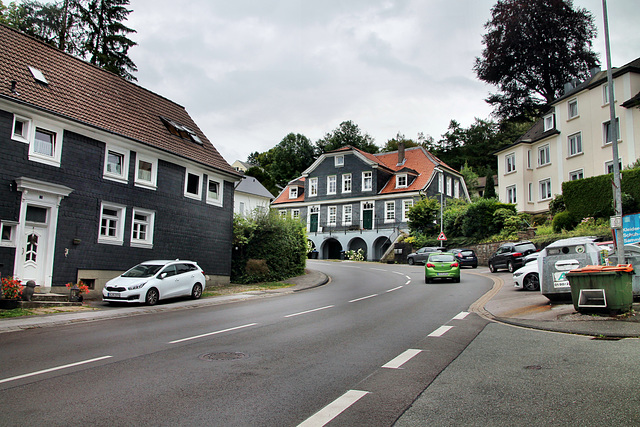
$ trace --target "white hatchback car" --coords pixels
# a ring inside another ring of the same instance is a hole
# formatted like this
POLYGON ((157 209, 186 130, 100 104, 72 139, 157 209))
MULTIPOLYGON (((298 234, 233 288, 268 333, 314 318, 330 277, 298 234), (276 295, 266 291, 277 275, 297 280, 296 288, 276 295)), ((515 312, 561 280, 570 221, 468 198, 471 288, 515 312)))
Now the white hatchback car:
POLYGON ((513 273, 514 287, 530 291, 540 291, 539 268, 539 263, 541 260, 539 252, 526 256, 524 260, 525 264, 513 273))
POLYGON ((102 292, 103 300, 111 303, 120 302, 133 303, 137 302, 149 305, 155 305, 159 300, 169 298, 184 296, 190 296, 193 300, 201 297, 206 281, 204 273, 197 263, 184 260, 156 260, 154 261, 147 261, 135 266, 121 275, 107 282, 102 292))

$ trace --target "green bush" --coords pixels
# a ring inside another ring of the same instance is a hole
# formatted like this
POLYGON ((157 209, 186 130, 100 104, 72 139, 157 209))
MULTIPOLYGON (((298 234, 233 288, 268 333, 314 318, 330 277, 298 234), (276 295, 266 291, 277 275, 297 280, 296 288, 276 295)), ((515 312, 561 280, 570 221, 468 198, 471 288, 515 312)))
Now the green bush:
POLYGON ((554 233, 559 233, 563 230, 570 231, 574 229, 577 223, 577 222, 571 212, 567 211, 562 211, 554 216, 552 223, 554 233))
POLYGON ((231 280, 236 283, 252 283, 264 281, 278 281, 303 274, 306 265, 307 243, 305 228, 301 221, 289 218, 281 218, 274 210, 264 213, 256 212, 249 218, 234 216, 234 249, 232 259, 232 267, 231 280))
POLYGON ((440 209, 440 205, 435 198, 423 198, 415 203, 409 210, 407 214, 408 220, 408 226, 412 234, 420 234, 429 235, 437 232, 439 228, 437 221, 439 224, 440 209))
POLYGON ((462 221, 462 229, 460 235, 471 238, 479 241, 492 235, 497 234, 502 230, 507 211, 514 215, 516 214, 515 205, 509 204, 501 203, 496 199, 486 199, 482 198, 477 201, 469 205, 462 221), (494 217, 494 213, 500 209, 505 209, 505 211, 501 210, 497 217, 494 217))

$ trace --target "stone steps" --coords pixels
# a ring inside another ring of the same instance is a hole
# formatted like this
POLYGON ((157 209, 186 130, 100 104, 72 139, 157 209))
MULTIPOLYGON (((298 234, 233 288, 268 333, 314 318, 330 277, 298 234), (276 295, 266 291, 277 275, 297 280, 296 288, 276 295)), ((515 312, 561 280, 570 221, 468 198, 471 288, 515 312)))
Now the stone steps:
POLYGON ((81 306, 82 302, 69 302, 69 296, 64 294, 44 293, 34 293, 31 301, 23 301, 0 299, 0 309, 31 308, 61 306, 81 306))

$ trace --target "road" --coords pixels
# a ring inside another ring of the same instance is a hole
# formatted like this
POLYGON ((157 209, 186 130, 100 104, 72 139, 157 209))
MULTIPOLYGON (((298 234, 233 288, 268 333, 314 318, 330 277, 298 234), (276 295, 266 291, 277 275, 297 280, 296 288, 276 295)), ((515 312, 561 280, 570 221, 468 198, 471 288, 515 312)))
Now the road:
POLYGON ((465 310, 491 287, 491 280, 464 269, 461 284, 424 284, 423 267, 361 263, 311 261, 308 267, 325 271, 333 280, 323 287, 274 298, 267 298, 217 306, 179 310, 51 328, 0 334, 0 408, 3 425, 250 425, 276 426, 321 425, 333 419, 335 425, 391 425, 415 400, 418 395, 470 344, 488 322, 465 310))

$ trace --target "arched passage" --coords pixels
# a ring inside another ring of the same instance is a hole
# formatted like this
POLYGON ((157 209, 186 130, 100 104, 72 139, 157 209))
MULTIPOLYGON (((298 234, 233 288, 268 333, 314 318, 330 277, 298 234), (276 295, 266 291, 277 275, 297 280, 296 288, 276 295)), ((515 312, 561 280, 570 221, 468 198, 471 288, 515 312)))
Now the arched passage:
POLYGON ((367 258, 367 245, 365 241, 361 238, 357 237, 351 240, 348 245, 348 250, 359 251, 357 250, 362 249, 364 256, 365 261, 367 258))
POLYGON ((343 248, 339 241, 333 238, 331 238, 324 241, 322 245, 322 259, 340 259, 340 253, 343 249, 343 248))
POLYGON ((374 253, 373 261, 380 260, 386 251, 391 245, 391 241, 386 237, 380 237, 374 241, 373 249, 374 253))

